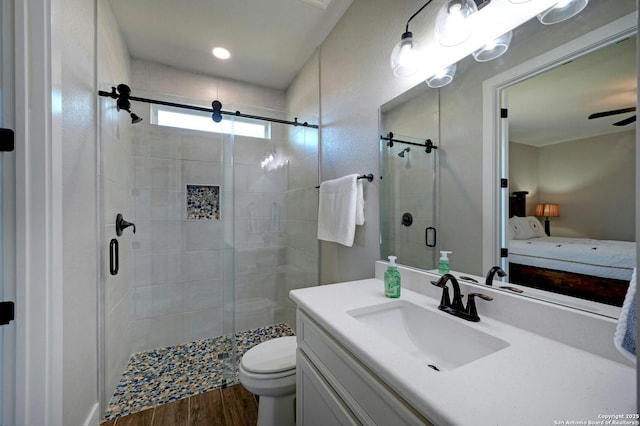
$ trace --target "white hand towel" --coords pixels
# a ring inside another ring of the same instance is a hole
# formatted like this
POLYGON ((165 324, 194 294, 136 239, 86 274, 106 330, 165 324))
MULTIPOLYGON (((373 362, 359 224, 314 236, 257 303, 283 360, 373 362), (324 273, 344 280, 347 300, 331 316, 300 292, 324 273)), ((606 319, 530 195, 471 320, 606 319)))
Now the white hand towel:
POLYGON ((636 269, 634 268, 633 274, 623 304, 614 336, 614 346, 628 359, 636 363, 636 320, 637 316, 636 303, 636 269))
MULTIPOLYGON (((328 241, 339 243, 349 247, 353 245, 357 215, 358 197, 358 174, 354 174, 340 178, 326 181, 321 183, 320 187, 318 217, 318 239, 328 241)), ((363 215, 359 219, 364 223, 363 215)))
POLYGON ((362 179, 357 179, 356 182, 357 189, 356 220, 356 225, 363 226, 365 222, 364 211, 363 185, 362 179))

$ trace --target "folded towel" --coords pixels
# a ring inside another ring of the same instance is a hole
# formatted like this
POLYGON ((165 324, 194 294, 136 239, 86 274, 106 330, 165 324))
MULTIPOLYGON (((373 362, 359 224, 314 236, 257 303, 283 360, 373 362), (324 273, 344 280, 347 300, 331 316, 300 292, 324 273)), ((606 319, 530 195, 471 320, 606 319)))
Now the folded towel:
POLYGON ((357 179, 356 182, 357 189, 356 212, 356 225, 363 226, 365 222, 364 211, 363 185, 363 181, 361 179, 357 179))
POLYGON ((637 316, 636 299, 636 269, 634 268, 633 274, 623 304, 614 336, 614 343, 617 349, 626 357, 634 362, 636 361, 636 320, 637 316))
POLYGON ((318 239, 342 244, 349 247, 353 245, 356 223, 364 224, 362 188, 362 183, 357 180, 357 173, 340 178, 323 182, 320 186, 318 216, 318 239))

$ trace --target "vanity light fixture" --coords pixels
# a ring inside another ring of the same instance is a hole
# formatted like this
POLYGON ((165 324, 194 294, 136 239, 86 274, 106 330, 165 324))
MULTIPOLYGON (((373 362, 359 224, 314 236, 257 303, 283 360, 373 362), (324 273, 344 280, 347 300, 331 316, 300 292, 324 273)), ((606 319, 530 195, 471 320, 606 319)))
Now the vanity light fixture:
POLYGON ((448 0, 440 9, 436 18, 435 29, 435 35, 439 43, 446 47, 450 47, 458 45, 467 40, 471 34, 472 28, 469 23, 468 18, 482 8, 490 3, 490 0, 448 0))
POLYGON ((491 41, 481 48, 473 52, 472 54, 475 60, 479 62, 485 62, 490 61, 499 57, 503 55, 508 49, 510 45, 512 38, 512 31, 510 31, 491 41))
POLYGON ((569 19, 581 12, 588 4, 589 0, 559 0, 554 6, 537 15, 538 20, 545 25, 552 25, 569 19))
POLYGON ((452 81, 456 71, 457 67, 455 63, 454 64, 442 70, 437 73, 426 79, 426 84, 431 88, 439 88, 447 85, 452 81))
POLYGON ((412 32, 409 31, 409 23, 414 18, 434 0, 429 0, 416 12, 409 18, 406 24, 405 30, 401 37, 401 40, 394 47, 390 56, 391 67, 395 76, 400 77, 407 77, 415 73, 418 68, 418 45, 414 39, 412 32))

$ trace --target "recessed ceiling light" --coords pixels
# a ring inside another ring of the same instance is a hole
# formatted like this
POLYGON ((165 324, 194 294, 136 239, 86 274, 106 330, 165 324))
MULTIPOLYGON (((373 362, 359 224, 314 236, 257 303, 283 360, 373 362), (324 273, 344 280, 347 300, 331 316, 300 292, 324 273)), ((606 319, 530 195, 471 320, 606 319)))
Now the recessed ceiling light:
POLYGON ((229 51, 225 48, 221 47, 216 47, 212 50, 212 54, 216 57, 223 60, 229 59, 231 55, 229 51))
POLYGON ((332 1, 333 0, 302 0, 303 2, 317 7, 326 10, 329 5, 332 1))

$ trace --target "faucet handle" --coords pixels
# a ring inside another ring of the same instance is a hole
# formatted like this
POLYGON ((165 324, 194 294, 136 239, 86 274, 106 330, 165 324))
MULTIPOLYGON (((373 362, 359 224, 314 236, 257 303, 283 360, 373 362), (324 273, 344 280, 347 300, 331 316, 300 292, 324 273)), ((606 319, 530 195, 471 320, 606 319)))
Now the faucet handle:
POLYGON ((447 288, 446 283, 441 285, 440 281, 431 281, 431 285, 432 284, 438 287, 441 287, 443 291, 442 294, 440 304, 438 307, 441 310, 447 310, 451 308, 451 303, 449 295, 448 286, 447 288))
POLYGON ((478 316, 475 301, 476 296, 486 301, 491 301, 494 299, 486 294, 478 293, 471 293, 468 295, 468 299, 467 306, 465 312, 465 316, 468 320, 476 322, 480 321, 480 317, 478 316))

